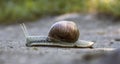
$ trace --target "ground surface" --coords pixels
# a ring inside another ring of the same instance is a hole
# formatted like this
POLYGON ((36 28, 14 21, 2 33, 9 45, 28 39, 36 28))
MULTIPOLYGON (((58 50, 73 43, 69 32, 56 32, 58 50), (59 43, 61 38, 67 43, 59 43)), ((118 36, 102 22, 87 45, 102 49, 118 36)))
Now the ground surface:
POLYGON ((25 38, 21 28, 20 28, 19 24, 6 26, 0 26, 0 64, 75 64, 79 63, 84 64, 86 63, 90 64, 90 62, 84 62, 83 59, 84 54, 97 52, 101 52, 105 51, 97 48, 101 48, 119 48, 120 46, 120 40, 119 42, 120 36, 120 23, 115 21, 105 20, 99 20, 93 15, 89 14, 85 15, 81 14, 68 14, 64 15, 52 17, 49 17, 43 18, 37 21, 38 22, 25 23, 27 27, 30 34, 33 35, 46 35, 47 37, 47 34, 51 25, 57 21, 62 20, 70 20, 75 22, 78 26, 80 30, 80 38, 78 39, 94 41, 96 43, 93 45, 93 49, 89 49, 73 48, 60 48, 54 47, 56 48, 50 47, 26 47, 25 44, 25 38), (117 42, 116 40, 117 38, 117 42))

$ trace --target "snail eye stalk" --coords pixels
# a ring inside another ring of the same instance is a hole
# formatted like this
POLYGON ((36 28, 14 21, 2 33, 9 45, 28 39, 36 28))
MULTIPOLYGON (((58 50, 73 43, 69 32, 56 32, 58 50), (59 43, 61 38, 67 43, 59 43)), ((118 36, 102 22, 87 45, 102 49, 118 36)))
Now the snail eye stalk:
POLYGON ((25 36, 25 37, 29 36, 29 34, 26 27, 24 23, 20 24, 20 26, 22 29, 25 36))

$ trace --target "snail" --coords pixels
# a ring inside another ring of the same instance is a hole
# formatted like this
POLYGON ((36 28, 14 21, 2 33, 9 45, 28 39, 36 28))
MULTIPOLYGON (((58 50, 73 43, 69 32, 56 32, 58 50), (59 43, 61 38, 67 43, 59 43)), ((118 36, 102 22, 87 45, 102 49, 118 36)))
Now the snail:
POLYGON ((79 30, 76 24, 72 21, 59 21, 55 23, 51 26, 51 27, 48 33, 48 36, 30 36, 27 31, 26 27, 24 23, 22 24, 20 24, 22 28, 26 38, 26 46, 55 46, 58 47, 56 46, 61 47, 83 47, 81 48, 93 47, 91 46, 95 43, 94 42, 82 40, 79 40, 79 34, 80 36, 79 31, 79 30))

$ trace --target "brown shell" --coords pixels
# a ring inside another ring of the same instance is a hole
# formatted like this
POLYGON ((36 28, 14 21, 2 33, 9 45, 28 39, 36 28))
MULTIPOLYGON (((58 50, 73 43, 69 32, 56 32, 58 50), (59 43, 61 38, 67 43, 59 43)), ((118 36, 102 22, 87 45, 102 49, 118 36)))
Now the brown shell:
POLYGON ((71 21, 58 21, 60 22, 56 22, 51 28, 48 34, 48 36, 52 39, 50 40, 55 40, 55 39, 65 42, 71 42, 69 43, 73 42, 72 43, 77 41, 79 37, 79 30, 75 23, 71 21))

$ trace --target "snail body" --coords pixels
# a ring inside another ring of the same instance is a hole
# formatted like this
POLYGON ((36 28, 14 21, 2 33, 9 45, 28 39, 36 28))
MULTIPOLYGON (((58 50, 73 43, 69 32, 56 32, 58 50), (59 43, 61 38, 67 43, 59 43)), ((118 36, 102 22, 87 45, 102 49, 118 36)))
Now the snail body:
POLYGON ((79 30, 75 23, 71 21, 61 21, 57 22, 51 26, 51 27, 48 33, 48 36, 29 36, 25 26, 23 23, 21 26, 23 29, 24 33, 26 37, 26 43, 27 41, 26 45, 29 46, 37 46, 35 45, 40 46, 53 46, 68 47, 91 47, 94 43, 90 41, 80 40, 79 39, 79 30))

